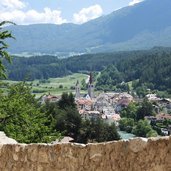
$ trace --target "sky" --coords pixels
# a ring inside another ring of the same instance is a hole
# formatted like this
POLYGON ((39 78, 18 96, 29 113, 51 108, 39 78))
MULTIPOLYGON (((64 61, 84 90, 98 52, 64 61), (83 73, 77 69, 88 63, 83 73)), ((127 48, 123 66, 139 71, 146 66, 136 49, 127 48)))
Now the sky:
POLYGON ((103 15, 106 15, 114 11, 126 6, 130 6, 140 2, 144 0, 0 0, 0 19, 1 21, 6 20, 15 22, 17 24, 24 25, 42 23, 50 23, 57 24, 70 23, 81 24, 93 19, 94 19, 103 15))

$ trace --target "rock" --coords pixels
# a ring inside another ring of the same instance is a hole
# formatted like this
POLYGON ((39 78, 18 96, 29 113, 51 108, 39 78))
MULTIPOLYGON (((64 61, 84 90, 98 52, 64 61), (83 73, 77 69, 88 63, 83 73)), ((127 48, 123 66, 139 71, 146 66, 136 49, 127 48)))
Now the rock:
POLYGON ((0 132, 0 144, 17 144, 17 141, 13 139, 6 136, 4 132, 0 132))

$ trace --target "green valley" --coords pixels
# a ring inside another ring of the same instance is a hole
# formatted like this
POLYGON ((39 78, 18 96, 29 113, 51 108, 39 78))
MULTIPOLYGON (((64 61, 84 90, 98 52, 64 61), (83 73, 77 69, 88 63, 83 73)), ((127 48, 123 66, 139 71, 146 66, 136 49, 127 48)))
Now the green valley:
MULTIPOLYGON (((46 80, 47 79, 37 80, 39 79, 32 81, 27 81, 27 83, 31 85, 33 94, 34 94, 38 97, 39 97, 44 94, 50 94, 48 93, 55 95, 60 95, 64 92, 74 92, 75 94, 75 85, 77 81, 77 80, 81 83, 82 80, 87 80, 88 76, 89 75, 78 73, 77 73, 63 77, 55 78, 50 78, 46 80)), ((6 86, 2 86, 4 87, 3 90, 7 90, 5 87, 8 85, 12 85, 18 83, 19 81, 4 80, 3 83, 5 83, 6 86)), ((86 91, 82 90, 83 93, 86 91)))
POLYGON ((59 59, 53 56, 34 56, 29 58, 19 57, 13 57, 13 63, 12 65, 5 63, 8 71, 7 73, 10 80, 19 81, 30 81, 34 83, 34 91, 49 91, 54 93, 64 91, 70 89, 74 84, 75 80, 71 78, 61 79, 57 79, 59 82, 53 78, 63 77, 77 73, 81 73, 88 74, 93 71, 95 74, 100 73, 96 82, 96 89, 104 91, 128 91, 128 87, 137 91, 138 95, 145 95, 144 92, 148 89, 160 91, 160 96, 164 91, 164 94, 170 95, 171 86, 171 80, 170 76, 171 68, 171 48, 156 47, 149 50, 135 51, 119 52, 107 53, 91 54, 87 54, 79 56, 75 56, 65 59, 59 59), (63 89, 59 88, 60 84, 63 89), (40 84, 39 88, 35 87, 40 84), (67 84, 68 80, 70 85, 67 84), (39 80, 41 81, 34 81, 39 80))

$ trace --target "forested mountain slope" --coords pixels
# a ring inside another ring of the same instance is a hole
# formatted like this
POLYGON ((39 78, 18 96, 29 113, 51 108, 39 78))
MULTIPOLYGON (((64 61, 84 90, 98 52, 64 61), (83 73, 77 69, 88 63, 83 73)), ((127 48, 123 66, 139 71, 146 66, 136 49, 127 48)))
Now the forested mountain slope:
POLYGON ((108 53, 90 54, 79 56, 72 57, 67 59, 58 59, 57 57, 49 56, 41 56, 26 58, 18 57, 14 57, 12 65, 6 64, 8 72, 9 79, 16 80, 22 80, 26 79, 30 80, 39 79, 46 79, 52 77, 58 77, 78 72, 82 72, 101 71, 101 75, 98 79, 96 87, 103 89, 112 89, 117 85, 123 82, 127 82, 137 80, 139 80, 138 84, 146 84, 147 87, 152 89, 167 90, 171 90, 171 79, 170 75, 171 71, 171 48, 156 47, 150 50, 135 51, 121 52, 108 53))
POLYGON ((171 46, 171 9, 170 11, 171 4, 171 0, 146 0, 142 2, 133 6, 129 6, 116 11, 110 14, 96 19, 88 22, 81 25, 71 24, 56 25, 50 24, 42 24, 23 26, 12 26, 8 27, 13 33, 17 40, 10 40, 10 50, 12 53, 31 52, 51 53, 62 52, 100 52, 124 50, 128 50, 143 49, 150 48, 154 46, 171 46))

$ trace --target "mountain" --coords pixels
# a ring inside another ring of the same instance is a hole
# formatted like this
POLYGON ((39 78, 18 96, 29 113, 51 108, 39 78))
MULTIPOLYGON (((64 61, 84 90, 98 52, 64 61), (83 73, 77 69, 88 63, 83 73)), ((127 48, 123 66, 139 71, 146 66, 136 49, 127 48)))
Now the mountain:
POLYGON ((23 26, 10 26, 8 27, 13 33, 17 40, 8 40, 11 45, 10 50, 12 53, 31 52, 51 53, 62 52, 99 52, 106 51, 127 50, 146 49, 150 48, 154 46, 171 46, 171 9, 170 11, 171 4, 171 0, 146 0, 142 2, 133 6, 129 6, 116 11, 108 15, 97 18, 81 25, 71 24, 72 23, 59 25, 47 24, 42 24, 23 26))

